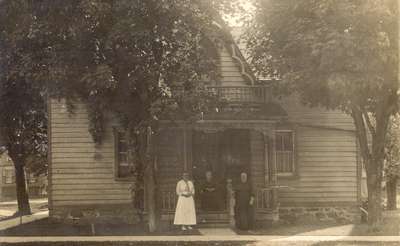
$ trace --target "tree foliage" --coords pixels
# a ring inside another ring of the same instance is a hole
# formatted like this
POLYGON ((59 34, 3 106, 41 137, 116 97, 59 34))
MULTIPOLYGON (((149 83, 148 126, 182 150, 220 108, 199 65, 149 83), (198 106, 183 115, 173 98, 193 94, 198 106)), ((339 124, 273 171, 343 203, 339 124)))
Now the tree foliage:
MULTIPOLYGON (((324 0, 311 0, 297 1, 293 0, 267 1, 255 1, 256 11, 247 31, 246 39, 250 54, 252 65, 260 75, 280 78, 282 92, 297 93, 305 104, 312 106, 322 106, 329 109, 340 109, 350 114, 354 120, 360 148, 366 168, 370 201, 380 200, 379 186, 382 179, 384 145, 390 117, 398 110, 398 10, 397 1, 385 0, 346 0, 342 1, 324 0), (371 136, 371 145, 368 145, 368 136, 371 136)), ((371 223, 375 223, 379 218, 380 205, 371 201, 369 205, 371 223)))
POLYGON ((386 144, 385 153, 385 171, 387 179, 396 179, 400 178, 400 119, 398 114, 392 117, 390 122, 386 144))
POLYGON ((31 169, 35 172, 44 172, 47 164, 47 115, 45 101, 45 88, 41 86, 41 83, 34 83, 30 79, 38 68, 36 65, 33 65, 34 59, 34 48, 26 37, 29 33, 33 17, 29 12, 26 4, 19 4, 18 8, 14 8, 14 1, 8 5, 2 2, 0 8, 0 113, 0 134, 3 144, 14 164, 16 173, 18 208, 19 214, 30 214, 30 209, 27 193, 25 189, 25 166, 31 169))
MULTIPOLYGON (((190 121, 197 113, 211 110, 216 104, 215 98, 203 88, 206 83, 218 79, 216 42, 223 42, 225 35, 219 12, 232 12, 236 5, 236 1, 218 0, 122 0, 118 1, 108 0, 40 0, 36 1, 16 0, 3 0, 1 4, 0 30, 3 50, 7 53, 2 57, 3 71, 2 86, 12 89, 17 95, 2 94, 8 109, 19 116, 30 114, 33 120, 39 118, 44 122, 44 95, 65 100, 71 112, 75 101, 84 102, 87 106, 90 125, 89 130, 96 144, 101 144, 107 116, 116 117, 129 137, 129 146, 139 152, 143 152, 143 134, 147 134, 149 126, 155 126, 160 118, 175 117, 190 121), (15 105, 23 107, 19 111, 15 105), (27 100, 26 104, 21 102, 27 100)), ((17 121, 24 125, 28 123, 26 117, 20 119, 9 115, 3 115, 2 122, 11 123, 17 121)), ((143 168, 135 167, 136 178, 143 174, 143 168)), ((138 162, 143 164, 145 158, 139 157, 143 160, 138 162)), ((34 129, 46 129, 41 126, 34 129)), ((15 143, 14 139, 9 139, 11 143, 15 143)))

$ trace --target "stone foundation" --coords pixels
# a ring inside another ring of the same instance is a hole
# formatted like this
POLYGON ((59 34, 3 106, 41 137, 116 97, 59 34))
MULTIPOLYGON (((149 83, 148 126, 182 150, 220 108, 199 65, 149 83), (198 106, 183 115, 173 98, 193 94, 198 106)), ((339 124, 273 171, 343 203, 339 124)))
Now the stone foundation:
POLYGON ((356 222, 360 220, 360 212, 358 207, 353 206, 351 207, 281 207, 279 210, 279 216, 282 221, 289 223, 296 223, 311 224, 321 222, 328 222, 343 223, 356 222))
POLYGON ((117 223, 136 224, 140 222, 142 215, 136 210, 129 206, 123 206, 115 205, 111 207, 95 207, 91 208, 87 207, 80 207, 76 206, 70 207, 59 207, 53 210, 50 210, 50 219, 58 222, 67 223, 81 224, 102 223, 117 223))
MULTIPOLYGON (((78 206, 58 207, 55 209, 50 211, 50 218, 58 222, 67 223, 83 224, 100 223, 117 223, 136 224, 147 218, 141 214, 130 206, 122 205, 113 205, 115 206, 99 207, 82 207, 78 206)), ((296 223, 311 224, 322 222, 327 223, 327 222, 340 223, 358 222, 360 219, 360 209, 356 206, 349 207, 281 207, 279 210, 279 218, 281 222, 292 224, 296 223)), ((267 217, 259 215, 254 219, 258 222, 272 221, 269 214, 267 217)), ((172 217, 166 220, 167 222, 171 221, 172 217)))

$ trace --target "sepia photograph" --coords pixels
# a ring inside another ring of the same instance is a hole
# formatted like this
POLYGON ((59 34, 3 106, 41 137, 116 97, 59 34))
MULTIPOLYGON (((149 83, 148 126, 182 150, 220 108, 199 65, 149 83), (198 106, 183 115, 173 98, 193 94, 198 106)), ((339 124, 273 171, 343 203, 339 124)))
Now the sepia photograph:
POLYGON ((0 0, 0 246, 303 246, 400 245, 400 26, 400 0, 0 0))

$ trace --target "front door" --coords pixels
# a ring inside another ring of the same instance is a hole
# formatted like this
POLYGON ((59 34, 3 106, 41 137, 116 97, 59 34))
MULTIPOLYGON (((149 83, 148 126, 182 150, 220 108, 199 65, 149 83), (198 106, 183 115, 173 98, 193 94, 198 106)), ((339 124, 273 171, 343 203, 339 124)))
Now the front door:
POLYGON ((248 172, 250 160, 250 150, 249 131, 240 129, 226 129, 228 130, 217 132, 211 132, 195 131, 193 135, 193 144, 192 149, 193 157, 192 172, 197 192, 196 199, 197 207, 202 211, 206 212, 219 211, 223 211, 227 209, 226 204, 226 189, 227 179, 232 179, 234 184, 239 182, 240 172, 248 172))

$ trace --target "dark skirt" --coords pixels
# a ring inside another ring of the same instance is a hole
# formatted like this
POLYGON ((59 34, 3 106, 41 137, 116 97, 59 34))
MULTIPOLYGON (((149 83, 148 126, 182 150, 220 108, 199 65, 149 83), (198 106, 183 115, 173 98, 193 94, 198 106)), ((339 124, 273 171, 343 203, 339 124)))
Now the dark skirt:
POLYGON ((249 204, 252 194, 251 188, 249 184, 239 184, 236 190, 236 194, 235 199, 236 197, 235 208, 235 217, 236 227, 241 230, 249 230, 253 228, 254 214, 254 206, 249 204))

